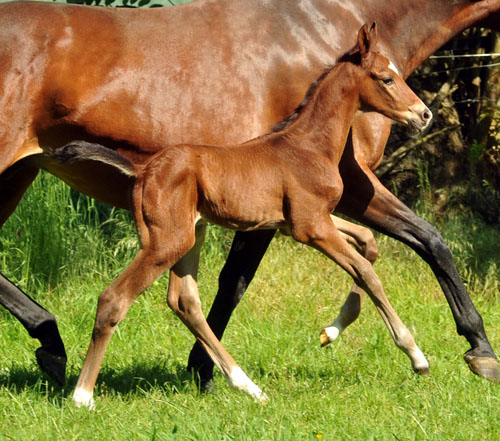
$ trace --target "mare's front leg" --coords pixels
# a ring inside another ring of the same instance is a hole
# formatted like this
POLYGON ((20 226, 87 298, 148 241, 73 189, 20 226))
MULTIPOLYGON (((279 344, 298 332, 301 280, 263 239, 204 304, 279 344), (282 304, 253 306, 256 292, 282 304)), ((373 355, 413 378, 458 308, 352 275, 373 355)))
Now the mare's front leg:
MULTIPOLYGON (((275 230, 259 230, 248 232, 236 232, 227 260, 220 274, 218 291, 207 318, 207 322, 217 338, 220 340, 229 321, 231 314, 238 304, 251 281, 266 250, 275 233, 275 230)), ((191 351, 188 363, 188 369, 193 371, 199 375, 200 385, 202 390, 210 391, 213 387, 213 371, 214 363, 198 341, 191 351)))
POLYGON ((201 307, 197 284, 197 276, 200 250, 205 233, 205 225, 198 225, 196 229, 196 244, 186 255, 173 266, 170 272, 169 286, 167 298, 168 304, 195 336, 205 353, 209 354, 212 366, 214 362, 222 372, 231 386, 249 394, 257 401, 263 403, 267 401, 267 397, 257 385, 251 381, 222 345, 205 319, 201 307))
POLYGON ((319 250, 342 267, 353 279, 355 284, 367 292, 383 319, 390 332, 397 347, 401 349, 410 359, 415 372, 426 375, 429 367, 428 363, 422 352, 415 343, 411 334, 402 322, 392 307, 384 292, 382 285, 372 266, 371 262, 363 257, 351 247, 338 231, 329 215, 325 214, 314 221, 309 223, 304 219, 292 222, 301 227, 292 227, 292 234, 295 239, 319 250))
MULTIPOLYGON (((342 331, 351 324, 358 318, 364 293, 363 289, 354 283, 348 296, 339 314, 332 324, 321 331, 320 336, 320 345, 324 346, 336 340, 342 331)), ((373 265, 378 255, 378 250, 376 242, 372 232, 367 228, 357 225, 335 216, 331 216, 333 223, 345 240, 356 248, 359 253, 373 265)))
MULTIPOLYGON (((454 264, 452 254, 438 231, 427 222, 420 218, 386 189, 363 161, 363 156, 357 153, 364 147, 357 144, 354 149, 352 144, 348 142, 341 162, 340 169, 344 185, 344 194, 336 210, 406 244, 416 251, 429 265, 437 278, 452 311, 459 335, 463 335, 471 345, 471 349, 465 353, 464 357, 470 368, 476 374, 496 382, 500 381, 497 360, 485 332, 482 319, 474 306, 454 264)), ((352 131, 365 131, 370 129, 364 125, 356 126, 356 121, 352 131)), ((354 141, 368 139, 362 134, 353 137, 354 141)))
MULTIPOLYGON (((60 336, 55 317, 33 300, 25 293, 6 278, 0 273, 0 303, 21 322, 31 337, 40 340, 41 346, 36 351, 36 358, 40 368, 62 385, 65 381, 66 364, 67 358, 63 342, 60 336)), ((23 162, 19 162, 3 173, 0 177, 0 227, 8 219, 17 206, 23 195, 38 173, 38 168, 27 165, 23 162)))

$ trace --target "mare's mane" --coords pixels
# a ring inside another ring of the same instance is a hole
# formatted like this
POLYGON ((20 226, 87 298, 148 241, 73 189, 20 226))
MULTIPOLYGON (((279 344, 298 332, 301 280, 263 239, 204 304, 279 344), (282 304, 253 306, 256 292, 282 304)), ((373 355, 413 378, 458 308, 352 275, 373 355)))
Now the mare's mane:
POLYGON ((288 127, 292 122, 296 120, 310 100, 314 93, 325 78, 339 63, 348 62, 360 65, 360 55, 356 45, 355 47, 339 58, 335 64, 326 66, 321 74, 310 86, 304 98, 291 115, 290 115, 280 122, 271 127, 271 131, 275 133, 282 131, 288 127))

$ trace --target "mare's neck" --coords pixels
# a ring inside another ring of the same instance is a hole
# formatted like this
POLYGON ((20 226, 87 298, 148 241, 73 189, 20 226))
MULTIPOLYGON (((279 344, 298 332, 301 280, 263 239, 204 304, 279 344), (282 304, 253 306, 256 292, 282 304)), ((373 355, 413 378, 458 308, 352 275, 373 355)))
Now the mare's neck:
MULTIPOLYGON (((379 46, 381 52, 389 56, 394 63, 401 69, 402 76, 406 77, 426 59, 448 41, 464 29, 484 19, 496 11, 500 11, 500 0, 469 1, 465 0, 414 0, 410 2, 395 0, 385 0, 383 1, 366 1, 361 7, 361 15, 377 22, 381 39, 379 46), (381 49, 384 45, 386 50, 381 49)), ((351 0, 350 3, 359 5, 359 0, 351 0)))
POLYGON ((298 148, 317 151, 324 154, 338 164, 343 152, 351 124, 360 105, 358 85, 362 70, 351 63, 340 63, 331 70, 318 85, 295 120, 281 134, 298 148))

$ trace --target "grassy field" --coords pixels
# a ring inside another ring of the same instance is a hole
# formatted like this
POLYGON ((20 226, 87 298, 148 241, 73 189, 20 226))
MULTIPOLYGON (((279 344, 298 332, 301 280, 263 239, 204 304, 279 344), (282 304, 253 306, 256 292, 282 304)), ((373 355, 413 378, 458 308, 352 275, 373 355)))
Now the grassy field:
MULTIPOLYGON (((60 389, 40 373, 32 353, 38 345, 6 311, 0 310, 0 440, 363 440, 500 440, 500 387, 471 375, 461 356, 469 347, 464 339, 457 336, 449 308, 430 270, 412 251, 390 239, 379 236, 380 258, 375 266, 395 307, 431 363, 431 378, 421 378, 412 373, 409 361, 394 345, 374 307, 366 301, 361 318, 332 345, 320 349, 318 332, 334 318, 350 287, 350 279, 322 256, 282 236, 274 240, 253 284, 237 310, 224 339, 225 346, 251 378, 271 397, 268 405, 260 406, 242 393, 232 390, 218 372, 216 378, 217 394, 201 396, 184 367, 194 338, 165 304, 166 276, 137 301, 111 341, 98 382, 95 411, 74 408, 70 398, 89 341, 98 294, 134 255, 136 244, 133 227, 124 213, 96 208, 96 204, 72 194, 67 188, 43 175, 1 232, 0 245, 1 270, 57 316, 69 356, 67 385, 60 389)), ((500 354, 499 232, 470 217, 437 219, 421 204, 420 212, 438 224, 454 253, 475 304, 483 316, 490 341, 500 354)), ((207 311, 217 286, 217 277, 230 243, 231 235, 212 227, 205 247, 199 282, 204 307, 207 311)))

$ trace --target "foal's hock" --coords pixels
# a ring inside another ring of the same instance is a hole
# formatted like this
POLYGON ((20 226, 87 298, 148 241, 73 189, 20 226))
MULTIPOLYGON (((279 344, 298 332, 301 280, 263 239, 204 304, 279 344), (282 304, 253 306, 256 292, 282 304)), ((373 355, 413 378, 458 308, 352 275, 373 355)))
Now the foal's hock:
POLYGON ((377 39, 376 27, 364 25, 359 31, 357 49, 348 54, 336 65, 324 73, 295 114, 278 131, 237 146, 214 146, 176 145, 161 150, 137 171, 126 162, 115 161, 115 156, 101 157, 97 148, 74 145, 64 150, 69 161, 88 158, 113 164, 127 174, 138 176, 133 191, 134 216, 142 248, 130 265, 100 296, 92 340, 73 398, 77 403, 92 406, 92 394, 106 347, 118 323, 125 315, 133 301, 165 271, 171 270, 167 300, 169 305, 192 332, 233 387, 243 390, 260 402, 267 402, 267 396, 245 374, 223 347, 208 325, 201 310, 196 281, 196 272, 205 224, 211 222, 242 231, 266 228, 287 228, 296 240, 318 249, 348 272, 358 286, 367 291, 376 304, 396 343, 410 357, 414 370, 427 372, 428 362, 391 307, 370 262, 350 247, 330 216, 342 194, 343 186, 338 168, 352 120, 358 110, 376 111, 401 123, 422 130, 430 121, 431 113, 399 76, 388 59, 373 50, 377 39), (246 170, 241 170, 241 163, 247 164, 246 170))

